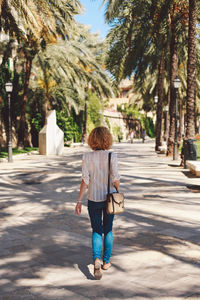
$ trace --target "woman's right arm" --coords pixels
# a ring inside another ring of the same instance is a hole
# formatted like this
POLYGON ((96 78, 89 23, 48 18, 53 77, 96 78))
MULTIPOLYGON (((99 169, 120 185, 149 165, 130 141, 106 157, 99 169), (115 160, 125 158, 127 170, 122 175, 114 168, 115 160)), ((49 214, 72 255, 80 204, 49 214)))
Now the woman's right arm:
POLYGON ((85 192, 87 186, 84 181, 83 178, 81 182, 80 189, 78 199, 76 204, 75 211, 76 214, 79 215, 81 214, 82 204, 82 199, 85 192))
POLYGON ((77 202, 75 209, 75 213, 78 215, 80 215, 82 206, 82 199, 85 192, 86 188, 89 183, 89 174, 86 161, 86 156, 84 153, 82 161, 82 179, 80 187, 80 189, 77 202))

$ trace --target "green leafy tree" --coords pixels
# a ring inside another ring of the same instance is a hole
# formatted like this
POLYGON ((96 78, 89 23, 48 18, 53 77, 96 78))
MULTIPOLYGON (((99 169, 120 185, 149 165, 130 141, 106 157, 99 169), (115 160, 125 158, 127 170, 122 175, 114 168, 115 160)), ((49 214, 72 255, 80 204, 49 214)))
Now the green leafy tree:
POLYGON ((140 113, 140 111, 137 105, 132 104, 130 105, 125 104, 123 110, 119 105, 118 107, 118 111, 122 112, 124 119, 126 122, 128 126, 129 130, 132 129, 136 130, 136 128, 139 124, 139 127, 146 129, 146 132, 148 136, 152 138, 155 137, 155 127, 152 118, 146 116, 146 114, 144 114, 140 113))
POLYGON ((103 111, 103 106, 99 98, 90 90, 89 92, 88 99, 88 114, 92 123, 93 123, 94 127, 102 125, 103 117, 102 113, 103 111))
POLYGON ((112 95, 112 82, 105 70, 103 64, 103 51, 102 46, 97 35, 91 34, 84 25, 77 24, 77 34, 67 41, 60 41, 59 43, 47 46, 45 51, 40 51, 35 59, 33 68, 34 80, 31 81, 31 87, 36 88, 39 86, 43 89, 45 94, 44 105, 51 109, 51 103, 50 99, 55 101, 59 98, 62 102, 63 105, 73 106, 77 112, 84 103, 85 99, 87 96, 89 83, 92 86, 98 96, 102 98, 102 94, 108 96, 112 95))
POLYGON ((82 136, 81 128, 75 121, 72 115, 68 115, 68 112, 60 111, 62 112, 56 112, 57 120, 57 125, 61 128, 64 133, 64 141, 67 142, 67 141, 74 142, 80 142, 81 140, 81 134, 82 136))

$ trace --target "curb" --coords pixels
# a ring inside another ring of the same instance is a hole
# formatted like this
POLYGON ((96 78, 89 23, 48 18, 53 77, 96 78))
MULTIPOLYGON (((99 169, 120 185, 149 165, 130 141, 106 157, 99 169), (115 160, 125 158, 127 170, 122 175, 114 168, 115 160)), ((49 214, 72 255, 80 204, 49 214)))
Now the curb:
MULTIPOLYGON (((37 150, 26 153, 22 153, 14 155, 12 156, 17 157, 21 157, 29 155, 38 154, 39 154, 39 151, 35 151, 37 150)), ((7 162, 8 161, 8 157, 4 157, 6 158, 0 158, 0 163, 7 162)))

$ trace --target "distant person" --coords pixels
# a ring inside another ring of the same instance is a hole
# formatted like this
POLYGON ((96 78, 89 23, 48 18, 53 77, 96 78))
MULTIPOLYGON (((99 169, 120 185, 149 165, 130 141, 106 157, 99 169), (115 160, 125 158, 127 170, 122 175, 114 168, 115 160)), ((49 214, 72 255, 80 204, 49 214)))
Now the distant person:
POLYGON ((142 138, 143 144, 145 142, 146 134, 146 130, 144 128, 142 131, 142 138))
POLYGON ((134 131, 132 130, 130 134, 130 139, 131 143, 133 143, 134 137, 134 131))
POLYGON ((119 144, 121 140, 120 136, 120 133, 118 133, 118 140, 119 144))
MULTIPOLYGON (((94 265, 94 277, 99 280, 102 276, 101 267, 101 257, 102 243, 103 245, 103 264, 102 269, 107 270, 111 265, 110 261, 113 243, 113 235, 112 230, 114 215, 107 214, 106 209, 107 188, 108 180, 108 153, 113 141, 112 136, 106 127, 96 127, 91 132, 88 139, 88 144, 93 151, 85 153, 83 156, 82 165, 82 178, 79 195, 75 209, 75 213, 80 216, 82 205, 82 200, 86 187, 88 187, 88 192, 87 196, 88 200, 88 209, 92 230, 92 245, 94 265), (102 236, 104 233, 104 242, 102 236)), ((112 151, 111 160, 111 166, 110 173, 112 183, 110 187, 112 193, 118 189, 120 183, 118 171, 117 155, 112 151)))

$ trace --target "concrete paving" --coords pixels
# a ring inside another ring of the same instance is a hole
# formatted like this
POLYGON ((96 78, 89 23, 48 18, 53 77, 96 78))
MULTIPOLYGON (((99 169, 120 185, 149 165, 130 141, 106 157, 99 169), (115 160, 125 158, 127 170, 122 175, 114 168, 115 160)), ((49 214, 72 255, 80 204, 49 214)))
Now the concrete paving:
POLYGON ((80 183, 81 169, 81 159, 83 152, 88 151, 87 147, 67 148, 63 157, 49 157, 34 155, 15 157, 13 164, 0 163, 0 300, 46 300, 127 299, 141 300, 146 299, 178 300, 183 299, 200 299, 200 194, 197 189, 187 189, 188 185, 200 186, 200 179, 193 176, 186 170, 179 167, 179 162, 175 162, 170 158, 157 155, 154 151, 154 141, 148 141, 144 144, 136 141, 132 144, 117 144, 113 147, 118 155, 121 178, 121 191, 125 193, 126 203, 126 212, 122 215, 116 216, 114 226, 114 245, 112 259, 112 267, 108 271, 104 271, 102 280, 96 281, 93 276, 93 268, 91 256, 91 233, 85 198, 82 215, 78 217, 73 213, 80 183))

